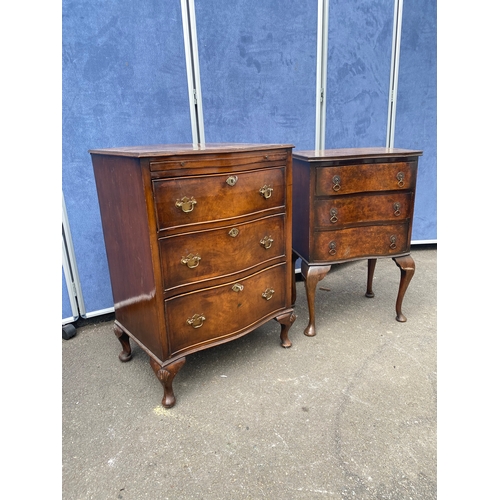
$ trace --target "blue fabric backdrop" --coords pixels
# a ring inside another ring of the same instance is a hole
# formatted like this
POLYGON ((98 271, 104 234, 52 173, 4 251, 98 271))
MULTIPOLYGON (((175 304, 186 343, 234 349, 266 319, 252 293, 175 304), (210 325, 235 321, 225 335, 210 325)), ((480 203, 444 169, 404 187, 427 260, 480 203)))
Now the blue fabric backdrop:
POLYGON ((416 2, 404 2, 399 75, 399 79, 394 142, 395 147, 422 149, 424 154, 419 161, 419 167, 412 239, 417 240, 437 240, 437 66, 437 29, 436 0, 420 0, 416 2))
POLYGON ((330 2, 327 74, 326 124, 325 147, 330 148, 385 146, 390 80, 394 0, 339 0, 330 2))
POLYGON ((191 142, 191 137, 181 11, 179 2, 122 0, 63 0, 63 128, 62 132, 63 150, 62 186, 71 227, 79 273, 87 312, 97 311, 113 306, 110 283, 92 167, 89 149, 140 144, 191 142))
POLYGON ((315 116, 317 2, 313 0, 264 0, 223 2, 219 0, 205 0, 196 3, 196 12, 206 140, 212 142, 292 143, 299 149, 314 149, 315 116))
MULTIPOLYGON (((192 142, 180 1, 148 0, 63 0, 62 184, 87 313, 113 307, 112 297, 89 149, 141 144, 192 142)), ((292 143, 299 149, 313 149, 315 132, 317 0, 233 0, 201 0, 195 1, 206 142, 235 142, 292 143)), ((390 71, 394 0, 330 0, 327 99, 326 147, 385 146, 390 71)), ((436 235, 436 0, 404 3, 400 75, 395 136, 395 147, 423 149, 418 180, 413 240, 433 240, 436 235)), ((63 318, 68 305, 63 292, 63 318)))

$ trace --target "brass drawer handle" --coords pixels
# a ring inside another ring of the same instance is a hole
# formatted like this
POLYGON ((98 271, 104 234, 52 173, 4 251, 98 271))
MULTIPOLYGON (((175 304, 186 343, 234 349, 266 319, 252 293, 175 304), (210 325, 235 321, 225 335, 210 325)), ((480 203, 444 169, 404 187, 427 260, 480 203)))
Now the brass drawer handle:
POLYGON ((203 314, 194 314, 193 316, 186 321, 186 323, 196 329, 202 327, 204 322, 206 319, 203 314))
POLYGON ((275 290, 271 288, 267 288, 262 294, 262 297, 267 300, 270 300, 275 292, 275 290))
POLYGON ((332 179, 332 183, 333 183, 332 189, 335 191, 339 191, 341 187, 340 185, 341 179, 339 175, 335 175, 332 179))
POLYGON ((333 241, 332 240, 329 244, 329 254, 333 256, 334 255, 335 255, 337 250, 336 249, 336 243, 333 241))
POLYGON ((228 235, 234 238, 239 235, 239 230, 236 228, 232 228, 228 233, 228 235))
POLYGON ((232 175, 226 179, 226 183, 230 186, 234 186, 237 182, 238 180, 238 176, 234 175, 232 175))
POLYGON ((400 212, 401 206, 402 205, 398 202, 393 203, 394 215, 397 216, 401 215, 401 210, 400 212))
POLYGON ((259 192, 265 199, 269 199, 271 197, 273 190, 274 189, 270 186, 264 185, 259 191, 259 192))
POLYGON ((243 291, 244 287, 242 284, 238 283, 237 283, 232 286, 232 290, 235 292, 239 292, 243 291))
POLYGON ((188 213, 193 211, 194 208, 197 203, 197 202, 192 196, 190 199, 184 196, 181 200, 177 200, 175 204, 176 208, 181 208, 184 213, 188 213))
POLYGON ((333 224, 334 223, 338 222, 338 211, 336 208, 332 208, 330 211, 330 220, 333 224))
POLYGON ((260 239, 260 243, 266 250, 270 248, 271 248, 272 244, 275 241, 269 236, 265 236, 261 241, 260 239))
POLYGON ((192 269, 196 268, 199 264, 201 257, 198 255, 194 255, 191 253, 186 257, 181 258, 181 263, 186 265, 188 268, 192 269))
POLYGON ((397 173, 396 178, 398 181, 398 186, 402 188, 404 185, 404 173, 400 171, 400 172, 397 173))
POLYGON ((390 247, 391 249, 395 249, 396 247, 396 241, 397 239, 395 235, 391 235, 390 238, 390 247))

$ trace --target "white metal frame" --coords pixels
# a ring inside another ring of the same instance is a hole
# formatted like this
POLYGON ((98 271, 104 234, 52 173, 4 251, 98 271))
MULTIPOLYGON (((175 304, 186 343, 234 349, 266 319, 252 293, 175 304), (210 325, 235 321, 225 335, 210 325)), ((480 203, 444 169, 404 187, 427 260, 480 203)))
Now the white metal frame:
POLYGON ((399 68, 400 53, 402 24, 403 0, 395 0, 394 7, 393 34, 391 64, 390 81, 388 107, 387 129, 386 148, 394 148, 394 140, 396 113, 396 105, 398 88, 399 68))
POLYGON ((73 316, 72 318, 63 318, 62 325, 78 320, 79 315, 85 315, 85 307, 76 261, 66 208, 65 202, 63 193, 62 198, 62 265, 65 277, 69 299, 73 316))
POLYGON ((73 288, 73 282, 71 278, 71 267, 69 263, 68 255, 66 250, 65 243, 64 234, 62 237, 62 265, 69 299, 72 315, 72 316, 62 319, 62 324, 64 325, 72 322, 77 320, 79 315, 78 306, 76 299, 75 292, 73 288))
POLYGON ((198 50, 196 23, 194 0, 181 0, 181 6, 183 26, 187 79, 188 84, 189 102, 192 134, 193 146, 205 147, 205 138, 200 74, 198 50))
POLYGON ((316 84, 316 119, 315 142, 315 151, 324 150, 325 146, 326 120, 326 98, 327 76, 328 40, 329 1, 330 0, 318 0, 317 46, 317 61, 316 84))

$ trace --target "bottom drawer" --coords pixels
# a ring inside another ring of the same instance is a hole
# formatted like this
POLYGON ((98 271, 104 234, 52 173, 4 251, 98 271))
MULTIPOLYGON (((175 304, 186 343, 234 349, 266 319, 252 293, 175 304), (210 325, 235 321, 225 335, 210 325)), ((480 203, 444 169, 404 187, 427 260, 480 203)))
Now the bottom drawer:
POLYGON ((185 349, 200 347, 213 341, 219 341, 243 331, 251 327, 265 317, 284 308, 286 304, 285 284, 286 280, 286 264, 283 263, 250 276, 244 279, 174 297, 165 301, 165 308, 171 355, 174 355, 185 349))
POLYGON ((409 225, 408 221, 402 224, 357 227, 334 231, 315 232, 313 240, 312 260, 324 262, 340 261, 373 256, 385 256, 401 254, 410 250, 409 225))

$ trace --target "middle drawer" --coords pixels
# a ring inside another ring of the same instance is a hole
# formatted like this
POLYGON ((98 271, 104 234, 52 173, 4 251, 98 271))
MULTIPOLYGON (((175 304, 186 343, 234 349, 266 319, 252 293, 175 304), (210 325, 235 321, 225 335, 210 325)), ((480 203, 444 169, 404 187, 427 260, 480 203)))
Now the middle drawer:
POLYGON ((159 239, 163 281, 163 285, 166 290, 194 282, 198 282, 222 276, 228 276, 249 269, 260 264, 281 260, 285 254, 284 229, 284 214, 254 220, 246 223, 229 225, 220 228, 181 234, 159 239))
POLYGON ((314 203, 314 212, 315 216, 314 225, 315 228, 335 228, 347 225, 356 225, 364 223, 383 221, 400 221, 411 217, 411 212, 413 200, 413 192, 400 192, 394 191, 383 194, 367 194, 351 196, 332 196, 328 198, 324 198, 316 199, 314 203))

